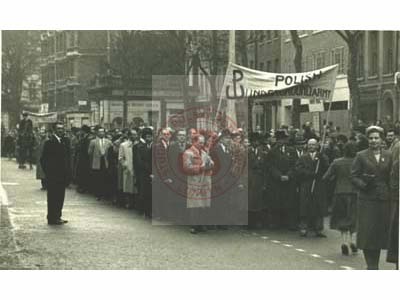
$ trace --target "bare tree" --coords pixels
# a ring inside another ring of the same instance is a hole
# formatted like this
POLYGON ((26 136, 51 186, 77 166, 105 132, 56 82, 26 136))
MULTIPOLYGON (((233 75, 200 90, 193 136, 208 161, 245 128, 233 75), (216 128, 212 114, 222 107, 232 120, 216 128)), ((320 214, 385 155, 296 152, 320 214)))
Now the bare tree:
MULTIPOLYGON (((292 43, 295 49, 294 64, 295 68, 295 72, 299 73, 303 71, 302 68, 302 55, 303 49, 302 42, 298 34, 297 30, 292 30, 290 31, 292 43)), ((300 128, 300 115, 301 99, 299 98, 295 98, 294 100, 293 98, 292 109, 291 113, 292 125, 296 128, 300 128)))
POLYGON ((2 34, 2 109, 9 112, 10 122, 10 126, 15 126, 19 119, 19 115, 21 111, 21 97, 23 82, 38 62, 40 55, 40 50, 39 46, 40 40, 40 32, 36 31, 19 31, 3 31, 2 34))
POLYGON ((352 124, 353 129, 355 127, 360 117, 359 113, 360 97, 360 91, 358 82, 357 77, 357 65, 359 53, 358 46, 359 39, 363 31, 340 30, 336 30, 337 34, 347 43, 349 51, 349 55, 347 72, 347 76, 348 84, 350 92, 350 108, 352 124))
MULTIPOLYGON (((180 52, 181 48, 177 46, 176 41, 171 44, 170 37, 166 31, 145 31, 135 30, 131 31, 123 30, 115 33, 113 39, 113 45, 112 66, 114 73, 121 76, 124 94, 123 99, 123 114, 124 126, 127 126, 127 112, 128 94, 129 90, 136 87, 141 88, 152 88, 152 75, 181 75, 184 70, 184 61, 179 60, 185 56, 180 52)), ((183 37, 178 33, 175 37, 180 41, 183 37)), ((165 119, 160 121, 164 124, 165 119)), ((162 105, 166 105, 163 101, 162 105)))

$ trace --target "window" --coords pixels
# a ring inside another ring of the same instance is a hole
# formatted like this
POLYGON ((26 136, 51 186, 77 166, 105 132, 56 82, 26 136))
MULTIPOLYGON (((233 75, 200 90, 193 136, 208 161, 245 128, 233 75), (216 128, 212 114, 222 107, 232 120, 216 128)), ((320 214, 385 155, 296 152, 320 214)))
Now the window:
POLYGON ((378 32, 376 31, 371 31, 369 34, 369 63, 370 69, 369 67, 370 76, 374 76, 377 75, 378 71, 378 32))
POLYGON ((275 73, 278 73, 279 71, 279 59, 277 59, 279 58, 275 59, 274 70, 275 73))
POLYGON ((357 62, 357 74, 359 78, 364 77, 364 34, 360 34, 357 43, 358 43, 357 48, 358 53, 357 62))
POLYGON ((394 36, 392 31, 386 31, 382 34, 384 34, 383 38, 384 46, 383 45, 384 53, 384 58, 383 56, 384 62, 384 74, 389 74, 393 73, 393 52, 394 54, 393 48, 394 40, 394 36))
POLYGON ((264 70, 264 63, 262 63, 264 62, 260 63, 259 68, 259 70, 264 70))
POLYGON ((267 40, 271 40, 271 31, 267 30, 269 31, 266 31, 267 40))
POLYGON ((341 48, 336 48, 332 50, 331 55, 332 55, 331 58, 332 64, 338 64, 338 74, 344 74, 345 67, 344 66, 344 47, 339 47, 341 48))
POLYGON ((320 69, 324 67, 325 65, 325 58, 326 54, 325 51, 320 51, 322 52, 315 53, 314 56, 314 68, 316 69, 320 69))
POLYGON ((271 61, 267 61, 267 67, 266 71, 269 72, 271 71, 271 61))
POLYGON ((250 60, 250 68, 254 69, 254 61, 252 60, 250 60))
POLYGON ((278 30, 274 30, 274 38, 278 38, 279 36, 279 31, 278 30))
POLYGON ((314 62, 313 55, 311 55, 307 56, 307 58, 306 67, 304 71, 309 71, 315 69, 314 66, 314 62))

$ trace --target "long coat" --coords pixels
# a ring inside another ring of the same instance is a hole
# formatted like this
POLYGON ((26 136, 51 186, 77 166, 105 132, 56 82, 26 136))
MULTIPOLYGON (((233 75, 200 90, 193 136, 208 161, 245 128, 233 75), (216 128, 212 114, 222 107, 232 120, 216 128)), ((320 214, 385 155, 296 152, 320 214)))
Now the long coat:
POLYGON ((70 183, 71 177, 70 152, 70 147, 68 138, 62 138, 60 143, 55 136, 51 136, 44 144, 43 151, 40 159, 41 167, 42 167, 48 182, 55 182, 60 184, 63 183, 66 187, 70 183))
MULTIPOLYGON (((100 146, 100 139, 98 138, 94 138, 96 139, 91 140, 89 146, 88 153, 90 157, 91 161, 91 168, 94 170, 100 170, 101 166, 101 158, 102 156, 100 146)), ((106 154, 109 148, 112 147, 112 142, 106 138, 104 138, 104 151, 105 167, 108 168, 108 162, 106 154)))
POLYGON ((128 140, 120 144, 119 150, 119 154, 118 158, 122 166, 123 170, 123 193, 135 194, 137 193, 136 180, 136 174, 134 173, 133 162, 133 145, 132 141, 128 140))
POLYGON ((90 142, 90 136, 88 135, 84 135, 80 140, 77 147, 77 157, 76 176, 76 180, 78 184, 79 188, 81 188, 85 190, 89 189, 90 175, 90 159, 88 151, 90 142))
POLYGON ((249 165, 248 170, 248 183, 249 187, 248 192, 249 192, 248 203, 248 210, 253 212, 257 212, 262 210, 266 208, 266 201, 264 201, 264 195, 263 191, 264 187, 264 180, 263 161, 262 156, 261 149, 253 147, 249 147, 248 161, 249 165))
POLYGON ((297 159, 297 153, 293 147, 286 145, 283 151, 282 146, 284 145, 276 143, 270 151, 267 156, 269 170, 271 183, 271 190, 269 202, 269 207, 274 210, 277 209, 293 209, 295 206, 296 181, 296 173, 295 166, 297 159), (290 177, 288 181, 281 181, 281 176, 286 176, 290 177))
POLYGON ((307 152, 301 156, 296 163, 296 174, 297 174, 300 187, 300 217, 322 217, 326 215, 326 200, 325 185, 321 178, 328 168, 328 158, 324 155, 318 152, 317 151, 314 160, 311 158, 310 153, 307 152), (311 191, 314 178, 315 178, 315 186, 312 194, 311 191), (320 161, 317 175, 315 172, 318 161, 320 161))
POLYGON ((183 159, 183 168, 187 175, 187 207, 190 208, 211 207, 211 187, 212 183, 211 180, 212 170, 204 170, 200 167, 207 163, 210 167, 214 164, 210 156, 204 150, 199 150, 193 146, 184 152, 183 159))
POLYGON ((334 187, 334 194, 347 194, 351 193, 354 194, 357 192, 354 186, 351 181, 350 173, 352 164, 354 159, 352 158, 341 158, 335 159, 322 179, 333 181, 335 182, 334 187))
POLYGON ((385 150, 381 150, 381 155, 378 163, 371 149, 367 149, 357 153, 356 157, 352 165, 351 174, 352 182, 358 190, 358 203, 357 210, 358 214, 357 221, 357 246, 361 249, 386 249, 388 242, 388 236, 390 221, 390 194, 389 187, 390 173, 392 165, 391 153, 385 150))
POLYGON ((356 217, 357 197, 356 190, 351 181, 351 168, 354 158, 347 157, 343 157, 334 160, 325 174, 323 179, 330 182, 334 192, 332 212, 330 223, 331 229, 337 229, 341 231, 345 231, 349 230, 354 233, 356 225, 356 217))
POLYGON ((147 215, 151 215, 152 211, 152 181, 151 177, 152 173, 152 154, 153 148, 152 144, 150 145, 139 143, 138 148, 137 158, 139 174, 138 175, 140 190, 140 197, 138 205, 138 209, 145 212, 147 215))
POLYGON ((393 158, 394 160, 392 169, 391 178, 391 182, 390 187, 391 185, 392 199, 392 212, 390 228, 388 248, 387 257, 387 261, 390 262, 397 263, 399 254, 398 255, 399 245, 399 167, 400 161, 398 156, 393 158))
POLYGON ((41 165, 40 160, 41 157, 43 152, 44 145, 45 143, 48 139, 47 134, 45 137, 41 137, 39 143, 38 147, 36 149, 36 179, 45 179, 46 177, 41 165))

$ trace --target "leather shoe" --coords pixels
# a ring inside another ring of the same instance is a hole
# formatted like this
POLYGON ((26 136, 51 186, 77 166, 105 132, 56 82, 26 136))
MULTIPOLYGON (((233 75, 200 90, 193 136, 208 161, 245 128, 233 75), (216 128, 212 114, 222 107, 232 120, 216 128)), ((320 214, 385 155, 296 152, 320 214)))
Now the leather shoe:
POLYGON ((303 229, 304 230, 300 230, 300 236, 302 237, 306 237, 307 235, 307 231, 303 229))
POLYGON ((358 249, 354 243, 350 243, 350 248, 353 254, 358 252, 358 249))
POLYGON ((48 221, 48 225, 63 225, 64 223, 62 221, 58 220, 54 221, 48 221))
POLYGON ((326 238, 327 236, 321 232, 317 232, 316 235, 316 237, 321 238, 326 238))
POLYGON ((61 219, 57 220, 63 223, 63 224, 68 223, 68 220, 61 219))
POLYGON ((346 244, 342 244, 341 246, 341 250, 342 254, 347 256, 348 254, 349 256, 349 249, 347 245, 346 244))

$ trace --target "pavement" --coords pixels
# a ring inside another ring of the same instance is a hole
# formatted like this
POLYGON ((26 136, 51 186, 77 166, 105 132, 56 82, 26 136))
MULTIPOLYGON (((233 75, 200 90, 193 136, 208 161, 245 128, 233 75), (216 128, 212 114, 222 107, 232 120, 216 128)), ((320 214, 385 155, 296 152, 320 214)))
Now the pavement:
MULTIPOLYGON (((164 269, 249 270, 341 270, 366 269, 362 253, 346 256, 340 254, 340 233, 329 229, 325 231, 328 237, 324 239, 312 237, 302 238, 295 232, 280 230, 248 230, 238 227, 227 230, 213 230, 195 235, 190 234, 187 226, 167 226, 155 225, 132 210, 118 208, 105 201, 96 201, 94 196, 77 193, 73 187, 67 189, 62 218, 69 220, 68 224, 60 226, 48 226, 46 220, 46 192, 40 190, 40 182, 35 179, 35 170, 18 170, 16 162, 2 159, 1 164, 1 174, 2 186, 0 190, 1 201, 0 222, 0 269, 92 270, 129 269, 164 269)), ((396 266, 385 262, 386 251, 382 251, 380 269, 394 270, 396 266)))

